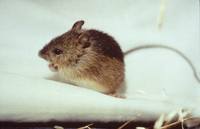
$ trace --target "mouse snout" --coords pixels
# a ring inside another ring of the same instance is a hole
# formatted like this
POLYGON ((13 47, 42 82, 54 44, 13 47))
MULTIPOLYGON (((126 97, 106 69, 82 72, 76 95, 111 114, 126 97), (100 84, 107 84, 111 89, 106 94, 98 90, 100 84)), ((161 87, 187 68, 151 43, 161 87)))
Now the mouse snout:
POLYGON ((48 50, 45 46, 44 48, 40 50, 38 55, 42 58, 46 60, 47 60, 48 56, 48 50))

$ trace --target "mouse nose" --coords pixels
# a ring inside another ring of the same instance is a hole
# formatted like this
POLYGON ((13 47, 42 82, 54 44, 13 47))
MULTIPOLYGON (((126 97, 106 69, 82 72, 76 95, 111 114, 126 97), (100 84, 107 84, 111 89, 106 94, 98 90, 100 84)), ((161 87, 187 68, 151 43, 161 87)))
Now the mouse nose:
POLYGON ((42 58, 46 59, 48 55, 47 50, 48 52, 48 48, 46 47, 44 47, 44 48, 40 50, 38 55, 42 58))

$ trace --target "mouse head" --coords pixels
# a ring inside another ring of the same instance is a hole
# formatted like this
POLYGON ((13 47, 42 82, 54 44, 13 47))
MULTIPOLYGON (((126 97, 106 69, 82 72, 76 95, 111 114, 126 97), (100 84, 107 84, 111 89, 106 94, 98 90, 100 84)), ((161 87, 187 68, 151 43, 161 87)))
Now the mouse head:
POLYGON ((90 47, 90 43, 87 41, 87 37, 85 36, 83 36, 85 30, 82 29, 82 25, 84 24, 84 21, 79 21, 75 22, 71 29, 67 32, 51 40, 48 44, 43 47, 43 49, 39 51, 39 56, 46 60, 51 64, 52 64, 58 68, 58 70, 63 67, 76 65, 78 62, 81 56, 84 55, 86 49, 90 47))

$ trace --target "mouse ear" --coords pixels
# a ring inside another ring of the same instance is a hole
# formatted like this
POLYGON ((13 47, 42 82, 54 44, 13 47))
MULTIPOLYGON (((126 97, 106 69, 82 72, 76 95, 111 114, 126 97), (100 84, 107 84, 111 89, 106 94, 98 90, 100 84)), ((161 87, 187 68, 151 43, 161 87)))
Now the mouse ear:
POLYGON ((77 32, 81 30, 82 26, 84 23, 84 21, 82 20, 75 22, 72 28, 72 32, 73 31, 77 32))

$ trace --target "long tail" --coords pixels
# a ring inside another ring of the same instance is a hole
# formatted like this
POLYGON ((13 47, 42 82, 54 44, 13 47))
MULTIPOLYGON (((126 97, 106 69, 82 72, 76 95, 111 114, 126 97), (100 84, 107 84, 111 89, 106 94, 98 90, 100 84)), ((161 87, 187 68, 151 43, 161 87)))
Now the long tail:
POLYGON ((144 45, 138 46, 128 50, 125 52, 124 53, 125 56, 133 52, 138 51, 144 49, 159 48, 170 50, 176 53, 182 57, 190 66, 193 72, 194 76, 198 82, 199 83, 200 83, 200 79, 198 75, 197 71, 194 65, 190 59, 183 53, 177 49, 176 49, 172 47, 158 44, 151 44, 147 45, 144 45))

